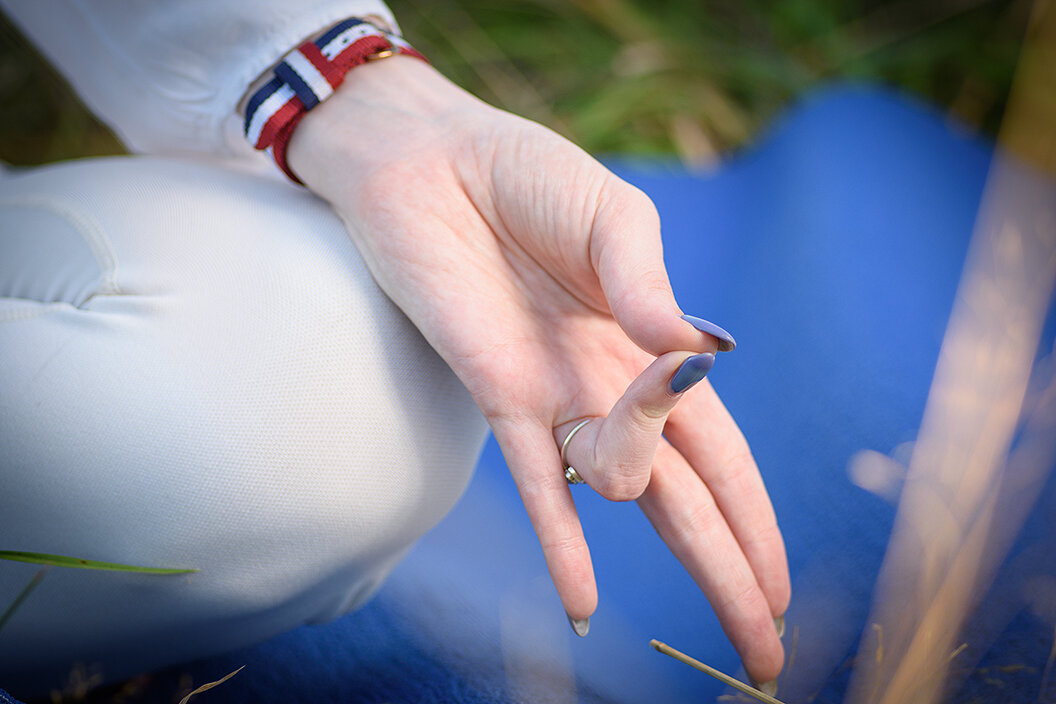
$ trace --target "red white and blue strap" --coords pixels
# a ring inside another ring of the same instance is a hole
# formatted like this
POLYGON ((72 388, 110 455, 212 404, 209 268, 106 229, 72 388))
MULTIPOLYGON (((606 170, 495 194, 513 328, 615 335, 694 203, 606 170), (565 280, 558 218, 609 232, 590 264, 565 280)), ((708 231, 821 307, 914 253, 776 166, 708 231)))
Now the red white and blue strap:
POLYGON ((285 157, 286 147, 295 127, 305 113, 330 96, 343 81, 346 73, 357 65, 395 54, 404 54, 427 60, 399 36, 360 19, 352 18, 340 22, 314 41, 307 41, 291 52, 273 69, 274 77, 253 94, 247 104, 244 123, 245 136, 256 149, 269 151, 280 168, 295 182, 302 183, 288 167, 285 157))

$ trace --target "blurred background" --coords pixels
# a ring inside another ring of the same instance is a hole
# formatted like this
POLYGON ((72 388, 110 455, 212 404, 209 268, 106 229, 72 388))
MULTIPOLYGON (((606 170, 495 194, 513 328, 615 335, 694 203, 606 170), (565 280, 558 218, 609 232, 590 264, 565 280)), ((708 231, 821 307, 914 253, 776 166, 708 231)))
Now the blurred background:
MULTIPOLYGON (((785 107, 819 86, 838 81, 863 81, 890 86, 926 101, 953 123, 993 138, 1000 125, 1032 0, 524 0, 388 0, 407 38, 450 78, 487 101, 543 123, 596 154, 617 154, 678 159, 690 169, 706 169, 722 156, 747 148, 785 107)), ((82 107, 70 88, 0 14, 0 159, 17 165, 124 152, 117 140, 82 107)), ((759 375, 741 398, 760 397, 782 384, 785 378, 798 379, 814 404, 825 405, 847 393, 868 398, 857 386, 818 395, 814 381, 838 388, 845 377, 820 376, 801 359, 771 376, 759 375)), ((773 422, 787 434, 787 445, 772 440, 772 447, 801 447, 800 457, 825 458, 837 469, 848 446, 853 452, 858 438, 843 438, 823 451, 812 445, 816 432, 801 432, 803 425, 773 422)), ((822 329, 801 296, 776 307, 757 305, 759 297, 736 301, 746 309, 764 309, 779 329, 822 329)), ((779 369, 769 357, 750 357, 739 362, 746 369, 779 369)), ((938 339, 920 337, 935 346, 913 347, 918 360, 937 352, 938 339)), ((879 349, 863 326, 854 349, 879 349)), ((1014 670, 987 671, 974 671, 990 685, 1014 670)), ((794 266, 786 276, 774 276, 772 281, 812 281, 794 266)), ((1024 641, 1023 653, 1049 648, 1051 640, 1024 641)), ((755 422, 760 429, 781 415, 780 404, 755 422)), ((853 369, 867 369, 880 390, 885 379, 863 361, 853 369)), ((852 231, 873 232, 861 220, 849 219, 852 231)), ((906 183, 936 183, 932 172, 906 183)), ((883 237, 865 238, 870 247, 887 246, 883 237)), ((855 291, 870 291, 868 279, 854 282, 855 291)), ((863 512, 859 525, 882 511, 863 512)), ((891 327, 877 326, 889 343, 891 327)), ((832 233, 824 228, 802 228, 806 232, 832 233)), ((825 288, 811 288, 812 295, 823 297, 825 288)), ((944 222, 942 232, 953 232, 956 226, 944 222)), ((917 193, 915 208, 929 199, 917 193)), ((827 251, 822 247, 803 247, 804 251, 827 251)), ((855 242, 832 236, 831 243, 855 242)), ((786 497, 785 510, 797 503, 786 497)))
MULTIPOLYGON (((449 77, 487 101, 550 126, 594 154, 672 155, 693 169, 707 168, 718 156, 748 144, 783 106, 817 85, 838 80, 882 82, 920 96, 968 127, 993 135, 999 124, 1030 6, 1030 0, 651 0, 390 0, 406 37, 449 77)), ((81 106, 75 95, 5 18, 0 21, 0 158, 14 164, 44 163, 73 157, 122 153, 121 144, 81 106)))

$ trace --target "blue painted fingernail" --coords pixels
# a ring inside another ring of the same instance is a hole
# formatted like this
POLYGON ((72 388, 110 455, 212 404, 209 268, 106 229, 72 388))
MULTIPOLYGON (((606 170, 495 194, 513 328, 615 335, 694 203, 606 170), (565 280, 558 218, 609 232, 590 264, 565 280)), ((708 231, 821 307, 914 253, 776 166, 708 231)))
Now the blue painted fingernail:
POLYGON ((692 356, 685 360, 673 376, 670 383, 672 393, 679 394, 684 392, 707 376, 715 361, 715 355, 710 353, 703 353, 692 356))
POLYGON ((681 318, 698 330, 716 337, 718 341, 718 351, 722 352, 726 352, 734 350, 736 346, 736 342, 733 337, 729 332, 717 325, 709 321, 690 315, 682 315, 681 318))

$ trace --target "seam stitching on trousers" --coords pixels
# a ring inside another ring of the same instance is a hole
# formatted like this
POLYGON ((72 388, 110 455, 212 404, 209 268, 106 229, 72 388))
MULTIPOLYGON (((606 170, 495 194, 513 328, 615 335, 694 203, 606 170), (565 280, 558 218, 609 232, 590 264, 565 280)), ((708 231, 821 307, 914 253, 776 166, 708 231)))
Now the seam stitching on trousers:
POLYGON ((0 323, 16 322, 41 317, 62 309, 73 308, 71 304, 64 302, 49 302, 45 303, 38 301, 29 299, 5 297, 0 297, 0 301, 9 300, 15 300, 28 305, 24 308, 12 311, 0 312, 0 323))
POLYGON ((66 220, 82 237, 87 245, 101 272, 99 290, 88 296, 86 301, 98 294, 119 294, 120 290, 117 283, 118 264, 112 248, 102 229, 95 220, 73 206, 51 197, 31 196, 10 196, 0 198, 0 209, 18 207, 48 211, 66 220))

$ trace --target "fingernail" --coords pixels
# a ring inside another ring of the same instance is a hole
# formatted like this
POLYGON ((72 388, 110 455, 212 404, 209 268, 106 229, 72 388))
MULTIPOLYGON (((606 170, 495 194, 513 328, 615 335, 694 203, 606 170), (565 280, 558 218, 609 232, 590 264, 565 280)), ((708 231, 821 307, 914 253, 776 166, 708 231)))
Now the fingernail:
POLYGON ((568 620, 574 632, 580 637, 584 637, 588 634, 590 625, 589 618, 579 619, 573 619, 568 615, 568 620))
POLYGON ((713 336, 718 339, 718 351, 722 352, 726 352, 734 350, 736 346, 736 342, 731 334, 721 327, 711 322, 695 316, 687 315, 682 315, 681 318, 698 330, 713 336))
POLYGON ((757 683, 753 680, 751 680, 753 687, 761 692, 771 697, 776 697, 778 688, 776 679, 763 683, 757 683))
POLYGON ((784 615, 774 618, 774 624, 778 634, 779 638, 784 636, 785 630, 785 624, 784 615))
POLYGON ((772 697, 776 697, 778 688, 776 679, 761 684, 756 688, 760 691, 772 697))
POLYGON ((673 376, 670 383, 670 389, 672 393, 679 394, 684 392, 707 376, 715 361, 715 356, 709 352, 692 356, 685 360, 673 376))

